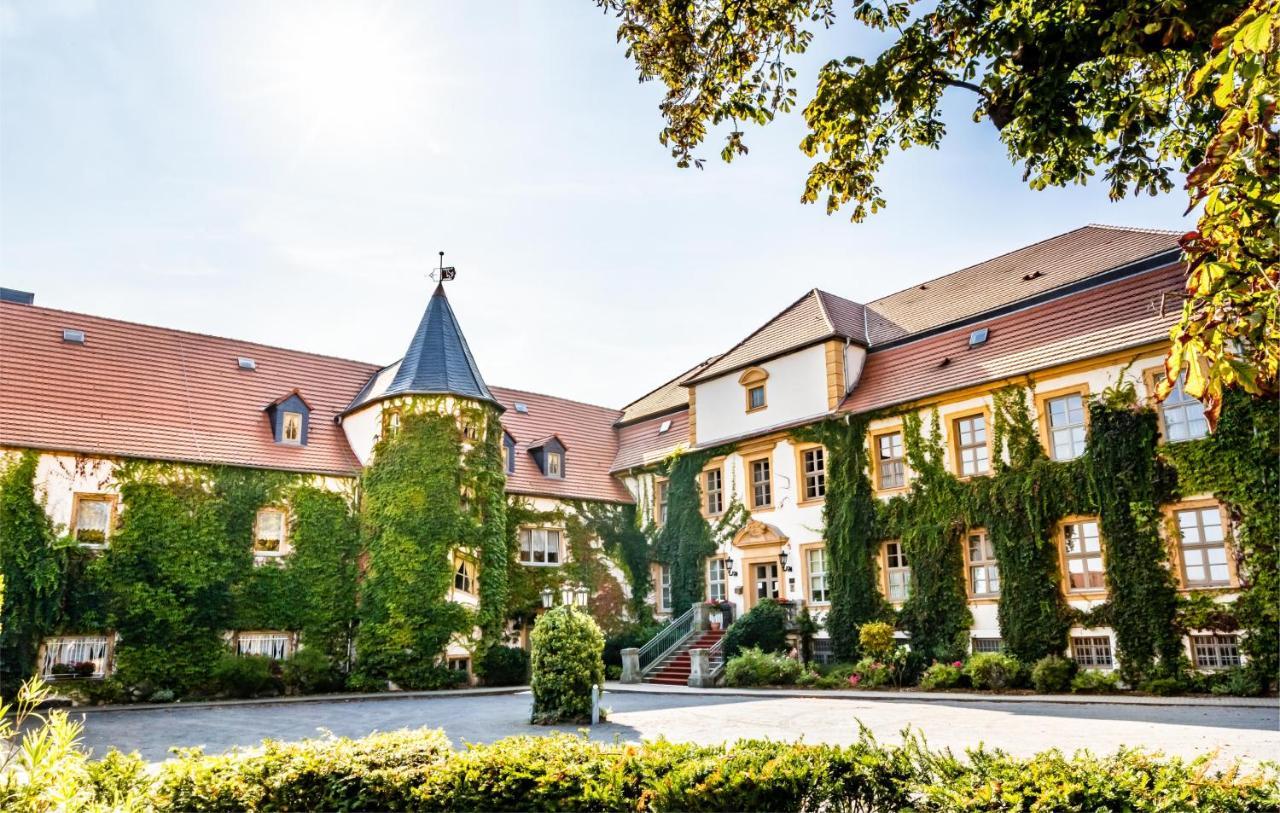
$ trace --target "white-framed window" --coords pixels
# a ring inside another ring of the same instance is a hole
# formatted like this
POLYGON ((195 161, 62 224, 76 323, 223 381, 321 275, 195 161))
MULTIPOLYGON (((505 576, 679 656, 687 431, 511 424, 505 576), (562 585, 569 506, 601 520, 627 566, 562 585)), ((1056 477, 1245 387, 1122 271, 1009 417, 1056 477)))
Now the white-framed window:
POLYGON ((93 494, 76 494, 74 502, 76 515, 73 519, 74 537, 80 546, 88 548, 105 548, 109 543, 115 498, 111 495, 93 494))
POLYGON ((669 481, 663 480, 655 482, 656 499, 655 522, 660 526, 666 524, 668 517, 669 493, 669 481))
POLYGON ((771 464, 768 456, 750 461, 749 465, 751 474, 752 496, 752 508, 767 508, 772 507, 772 493, 771 464))
POLYGON ((1190 638, 1195 667, 1202 669, 1226 669, 1240 666, 1242 661, 1239 649, 1239 637, 1234 634, 1192 634, 1190 638))
POLYGON ((723 474, 719 467, 705 472, 704 477, 704 491, 706 503, 706 512, 710 515, 718 515, 724 511, 723 474))
POLYGON ((727 597, 727 561, 722 558, 710 558, 707 563, 708 569, 707 573, 708 599, 712 601, 724 601, 727 597))
POLYGON ((666 611, 670 609, 672 605, 672 587, 671 568, 667 565, 659 565, 659 587, 658 596, 659 600, 658 611, 666 611))
POLYGON ((255 522, 254 543, 254 556, 259 557, 270 557, 283 556, 287 552, 286 545, 286 537, 287 523, 285 511, 279 508, 263 508, 257 514, 255 522))
POLYGON ((967 536, 967 542, 969 566, 969 585, 971 595, 975 597, 986 597, 997 596, 1000 591, 1000 577, 998 564, 993 547, 987 534, 981 531, 972 531, 967 536))
POLYGON ((511 449, 505 442, 501 444, 501 462, 503 471, 509 473, 512 471, 511 466, 511 449))
POLYGON ((562 477, 562 463, 561 454, 557 452, 546 451, 546 464, 547 476, 552 477, 562 477))
POLYGON ((1110 668, 1114 666, 1114 662, 1110 637, 1105 635, 1099 636, 1071 636, 1071 647, 1074 659, 1080 666, 1090 668, 1110 668))
POLYGON ((402 417, 401 412, 397 409, 387 411, 385 422, 385 432, 388 437, 394 437, 399 433, 402 422, 402 417))
POLYGON ((1079 392, 1049 399, 1045 402, 1046 407, 1052 459, 1060 461, 1072 460, 1079 457, 1084 453, 1086 444, 1085 412, 1083 397, 1079 392))
POLYGON ((236 654, 244 656, 263 656, 276 660, 285 660, 292 656, 295 648, 295 635, 287 631, 256 631, 254 632, 240 632, 235 635, 235 648, 236 654))
POLYGON ((1093 520, 1082 520, 1063 524, 1063 541, 1068 580, 1067 587, 1069 592, 1093 592, 1105 590, 1105 577, 1103 555, 1098 523, 1093 520))
POLYGON ((889 541, 885 543, 887 596, 890 602, 903 602, 908 598, 910 589, 910 569, 901 541, 889 541))
POLYGON ((981 653, 993 653, 1003 651, 1003 642, 1002 638, 996 637, 973 637, 971 640, 971 649, 974 654, 981 653))
POLYGON ((478 586, 476 562, 463 557, 457 557, 455 561, 454 584, 455 590, 469 594, 476 594, 478 586))
POLYGON ((110 663, 110 641, 107 635, 79 635, 46 638, 43 642, 40 674, 45 679, 103 678, 108 674, 110 663))
POLYGON ((828 583, 827 554, 825 547, 813 547, 806 550, 809 601, 813 603, 830 603, 830 593, 828 583))
POLYGON ((451 671, 463 673, 469 675, 471 668, 471 659, 467 656, 451 656, 447 658, 447 668, 451 671))
POLYGON ((879 489, 891 489, 903 487, 905 483, 905 476, 904 447, 903 436, 901 432, 893 432, 877 436, 876 443, 878 485, 879 489))
POLYGON ((521 528, 520 533, 520 561, 525 564, 538 565, 557 565, 561 563, 561 535, 559 530, 540 528, 521 528))
POLYGON ((1217 506, 1178 510, 1176 514, 1179 531, 1179 539, 1185 587, 1203 587, 1224 586, 1230 584, 1230 575, 1221 512, 1217 506))
POLYGON ((303 417, 301 413, 289 411, 284 411, 282 421, 282 442, 289 444, 301 444, 302 436, 303 417))
POLYGON ((955 421, 959 470, 960 476, 969 476, 983 474, 989 472, 989 454, 985 414, 977 414, 960 418, 955 421))
POLYGON ((825 497, 826 476, 825 465, 825 452, 823 447, 816 447, 802 451, 804 500, 817 500, 825 497))
POLYGON ((1186 372, 1179 376, 1176 385, 1165 400, 1161 403, 1160 408, 1167 442, 1177 442, 1204 438, 1208 433, 1208 425, 1201 402, 1185 393, 1186 372))

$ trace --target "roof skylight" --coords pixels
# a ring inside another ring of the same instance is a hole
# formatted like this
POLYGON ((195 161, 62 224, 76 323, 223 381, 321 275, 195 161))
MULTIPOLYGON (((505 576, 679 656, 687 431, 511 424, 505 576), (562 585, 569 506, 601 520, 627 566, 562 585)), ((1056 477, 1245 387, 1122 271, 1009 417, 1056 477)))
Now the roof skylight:
POLYGON ((245 357, 239 357, 237 361, 239 368, 243 370, 256 370, 256 362, 253 358, 245 357))
POLYGON ((987 342, 989 334, 989 328, 984 327, 975 330, 970 333, 968 343, 969 347, 972 348, 983 344, 987 342))
POLYGON ((520 402, 515 402, 514 407, 516 412, 523 414, 528 414, 529 410, 527 404, 520 402))
POLYGON ((672 424, 672 420, 664 420, 660 425, 658 431, 659 434, 663 434, 667 432, 671 429, 672 424))
POLYGON ((84 345, 86 340, 86 335, 83 330, 73 329, 63 329, 62 334, 62 339, 64 342, 84 345))

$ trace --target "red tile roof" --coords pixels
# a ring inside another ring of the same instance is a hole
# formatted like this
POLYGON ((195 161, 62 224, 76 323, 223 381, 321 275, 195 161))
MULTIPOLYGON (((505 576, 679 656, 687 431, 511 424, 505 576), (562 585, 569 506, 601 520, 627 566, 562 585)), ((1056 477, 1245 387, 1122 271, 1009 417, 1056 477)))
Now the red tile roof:
POLYGON ((689 445, 689 414, 686 410, 669 413, 626 425, 618 428, 618 450, 610 471, 619 472, 632 468, 646 465, 666 457, 680 445, 689 445), (660 432, 662 425, 669 421, 670 426, 667 432, 660 432))
POLYGON ((985 384, 1166 339, 1180 312, 1185 275, 1182 265, 1177 264, 1123 279, 977 323, 869 353, 859 380, 839 408, 843 412, 868 412, 915 401, 973 385, 985 384), (972 349, 967 346, 971 331, 980 327, 989 328, 988 342, 972 349))
POLYGON ((655 415, 688 408, 688 391, 680 382, 717 361, 720 356, 714 356, 685 371, 627 405, 623 407, 623 414, 618 423, 627 423, 655 415))
POLYGON ((0 302, 0 446, 69 451, 100 455, 233 465, 350 476, 361 468, 333 417, 351 400, 378 366, 359 362, 228 339, 33 306, 0 302), (307 446, 275 444, 265 407, 296 390, 311 408, 307 446), (62 341, 64 327, 86 332, 83 346, 62 341), (237 357, 251 357, 256 363, 256 371, 239 370, 237 357))

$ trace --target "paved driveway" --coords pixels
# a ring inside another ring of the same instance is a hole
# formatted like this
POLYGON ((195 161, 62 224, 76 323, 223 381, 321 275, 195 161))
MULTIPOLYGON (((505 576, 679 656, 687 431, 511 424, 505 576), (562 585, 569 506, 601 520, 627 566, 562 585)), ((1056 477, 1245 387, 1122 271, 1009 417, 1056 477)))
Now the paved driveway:
MULTIPOLYGON (((1280 715, 1275 708, 1172 707, 1035 703, 913 702, 829 698, 710 696, 610 693, 604 703, 613 709, 610 722, 594 727, 590 736, 603 741, 665 738, 709 743, 752 737, 844 743, 857 740, 859 721, 869 727, 879 739, 893 742, 908 725, 923 732, 932 746, 959 749, 984 742, 1023 755, 1055 747, 1068 751, 1084 748, 1106 753, 1126 744, 1186 756, 1217 750, 1221 758, 1254 762, 1280 756, 1280 715)), ((505 695, 378 699, 305 703, 74 713, 85 720, 85 744, 98 756, 111 747, 137 751, 150 760, 163 760, 171 747, 202 746, 211 753, 255 744, 265 737, 290 740, 333 734, 353 736, 408 727, 442 727, 454 743, 490 741, 514 734, 543 734, 548 728, 528 725, 530 695, 522 693, 505 695)))

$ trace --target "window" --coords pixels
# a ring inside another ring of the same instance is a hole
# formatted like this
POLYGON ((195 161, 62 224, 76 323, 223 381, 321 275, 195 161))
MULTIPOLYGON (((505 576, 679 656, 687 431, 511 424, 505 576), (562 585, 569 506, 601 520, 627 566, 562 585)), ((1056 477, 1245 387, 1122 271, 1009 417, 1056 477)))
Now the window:
POLYGON ((749 368, 739 378, 739 382, 745 389, 746 411, 750 412, 763 409, 767 406, 766 385, 768 373, 760 368, 749 368))
POLYGON ((1102 668, 1111 668, 1114 664, 1110 636, 1071 636, 1071 646, 1074 659, 1081 667, 1102 668))
POLYGON ((387 437, 393 437, 397 435, 401 427, 402 417, 399 410, 389 410, 386 414, 384 425, 384 435, 387 437))
POLYGON ((505 442, 502 444, 501 455, 502 467, 504 471, 509 473, 513 471, 511 464, 513 460, 509 446, 505 442))
POLYGON ((772 508, 772 491, 770 459, 766 457, 750 461, 750 466, 752 490, 752 509, 772 508))
POLYGON ((292 633, 281 631, 269 631, 267 632, 240 632, 235 637, 235 652, 239 655, 265 656, 274 660, 284 660, 292 656, 294 648, 294 637, 292 633))
POLYGON ((75 516, 73 522, 75 539, 82 546, 90 548, 101 548, 107 545, 111 529, 111 519, 115 499, 109 495, 75 495, 75 516))
POLYGON ((809 501, 825 498, 825 452, 822 446, 803 450, 801 455, 804 490, 804 500, 809 501))
POLYGON ((447 668, 452 671, 470 675, 470 658, 463 656, 452 656, 447 658, 447 668))
POLYGON ((905 473, 903 436, 900 431, 877 436, 876 441, 876 461, 878 484, 879 489, 893 489, 905 486, 905 473))
POLYGON ((987 473, 989 469, 989 453, 987 442, 986 415, 979 414, 957 419, 954 424, 957 442, 958 468, 960 476, 969 476, 987 473))
POLYGON ((819 663, 825 665, 835 662, 832 640, 829 638, 815 638, 813 641, 813 659, 819 663))
POLYGON ((560 530, 536 528, 525 528, 520 530, 520 561, 527 564, 540 565, 556 565, 560 563, 560 530))
POLYGON ((717 515, 723 512, 724 508, 723 479, 722 469, 716 468, 704 473, 704 492, 706 504, 706 513, 710 515, 717 515))
POLYGON ((49 638, 44 639, 40 673, 42 677, 54 679, 79 677, 86 678, 102 678, 108 674, 110 656, 110 646, 108 637, 104 635, 86 635, 49 638))
POLYGON ((1187 441, 1204 437, 1208 435, 1208 425, 1201 402, 1187 394, 1184 389, 1186 373, 1179 376, 1177 384, 1160 406, 1166 441, 1171 442, 1187 441))
POLYGON ((671 570, 669 566, 663 565, 659 565, 659 594, 658 611, 665 611, 672 606, 672 589, 671 570))
POLYGON ((264 508, 258 512, 255 523, 254 552, 255 556, 280 556, 285 554, 286 518, 284 510, 276 508, 264 508))
POLYGON ((885 542, 886 572, 886 595, 890 602, 903 602, 908 598, 910 587, 910 569, 901 542, 897 541, 885 542))
POLYGON ((828 603, 830 599, 830 593, 828 583, 827 556, 825 547, 813 547, 806 550, 806 559, 809 600, 814 603, 828 603))
POLYGON ((561 454, 557 452, 546 451, 546 474, 550 477, 560 477, 562 473, 562 463, 561 454))
POLYGON ((302 424, 303 426, 302 413, 287 411, 283 413, 282 422, 282 442, 289 444, 300 444, 302 437, 302 424))
POLYGON ((669 481, 662 480, 655 483, 656 498, 655 521, 659 526, 666 524, 668 516, 669 494, 669 481))
POLYGON ((1002 638, 982 637, 973 637, 971 641, 972 652, 976 654, 979 653, 993 653, 1002 651, 1003 647, 1003 642, 1002 638))
POLYGON ((1084 453, 1086 440, 1085 415, 1083 396, 1077 392, 1059 397, 1047 399, 1044 404, 1048 423, 1050 452, 1053 459, 1061 461, 1071 460, 1079 457, 1084 453))
POLYGON ((708 592, 708 601, 723 601, 727 599, 727 582, 726 578, 727 564, 724 558, 713 558, 708 560, 708 572, 707 576, 708 592))
POLYGON ((1222 586, 1230 583, 1226 546, 1222 525, 1221 513, 1217 505, 1176 511, 1178 525, 1185 587, 1222 586))
POLYGON ((1064 524, 1063 529, 1064 552, 1067 571, 1067 588, 1069 592, 1088 592, 1105 590, 1104 565, 1098 523, 1092 519, 1064 524))
POLYGON ((479 430, 474 424, 468 421, 464 421, 462 425, 462 433, 465 440, 473 442, 479 440, 479 430))
POLYGON ((463 558, 457 558, 454 576, 454 589, 469 594, 477 594, 477 584, 476 565, 473 561, 463 558))
POLYGON ((1238 636, 1233 634, 1190 635, 1194 661, 1197 668, 1206 669, 1223 669, 1237 667, 1242 663, 1238 646, 1238 636))
POLYGON ((971 595, 977 597, 987 597, 999 595, 1000 590, 1000 581, 999 570, 992 546, 986 532, 970 532, 967 538, 969 585, 971 595))

